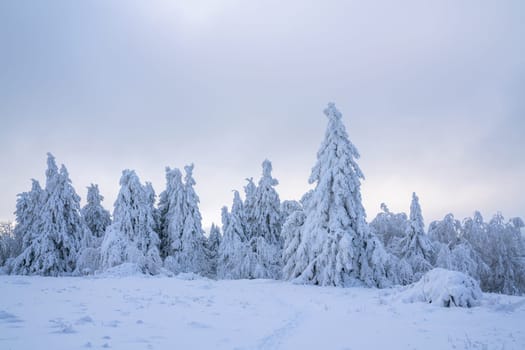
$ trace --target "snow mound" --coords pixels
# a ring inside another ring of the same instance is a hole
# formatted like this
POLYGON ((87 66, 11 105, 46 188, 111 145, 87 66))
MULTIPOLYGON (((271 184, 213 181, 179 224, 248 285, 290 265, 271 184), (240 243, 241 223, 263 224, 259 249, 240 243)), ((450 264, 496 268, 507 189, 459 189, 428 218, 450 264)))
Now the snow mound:
POLYGON ((421 302, 425 302, 444 307, 469 307, 478 306, 483 295, 478 282, 463 273, 440 268, 436 268, 426 273, 418 282, 411 285, 400 294, 403 301, 407 303, 421 302))

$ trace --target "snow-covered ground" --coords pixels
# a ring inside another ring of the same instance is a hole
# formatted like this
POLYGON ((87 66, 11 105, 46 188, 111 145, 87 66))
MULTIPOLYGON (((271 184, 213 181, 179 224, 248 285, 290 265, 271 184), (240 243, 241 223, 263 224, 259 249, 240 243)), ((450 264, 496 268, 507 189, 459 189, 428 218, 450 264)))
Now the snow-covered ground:
POLYGON ((488 294, 484 294, 480 306, 472 308, 446 308, 424 303, 405 303, 401 291, 357 288, 333 288, 295 285, 284 282, 261 280, 218 281, 199 279, 138 276, 91 278, 60 278, 0 276, 0 349, 67 349, 90 348, 141 349, 433 349, 525 349, 525 298, 488 294))

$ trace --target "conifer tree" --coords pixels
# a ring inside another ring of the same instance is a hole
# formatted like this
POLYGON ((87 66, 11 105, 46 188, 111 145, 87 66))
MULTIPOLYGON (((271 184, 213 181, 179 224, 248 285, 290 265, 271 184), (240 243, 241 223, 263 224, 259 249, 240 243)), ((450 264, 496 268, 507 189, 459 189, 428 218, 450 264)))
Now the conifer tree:
POLYGON ((253 181, 253 178, 246 178, 247 183, 244 187, 245 195, 245 199, 243 203, 243 223, 245 235, 247 240, 250 240, 255 234, 256 229, 255 216, 256 195, 257 187, 253 181))
POLYGON ((46 185, 43 203, 29 237, 28 245, 21 254, 15 259, 13 272, 21 274, 34 274, 55 276, 65 274, 71 274, 75 269, 78 256, 83 239, 88 239, 90 233, 80 214, 80 198, 73 188, 67 170, 63 164, 58 171, 54 156, 48 153, 46 176, 46 185))
POLYGON ((413 278, 411 282, 419 280, 423 274, 432 269, 432 263, 434 254, 432 244, 424 232, 424 224, 418 197, 413 192, 410 210, 410 220, 405 235, 397 244, 397 256, 402 259, 405 259, 410 266, 413 273, 413 278))
POLYGON ((282 216, 280 210, 280 200, 278 195, 274 188, 279 182, 271 176, 272 166, 270 161, 266 160, 262 164, 263 170, 263 174, 253 196, 253 206, 251 211, 253 220, 252 232, 248 243, 251 250, 251 255, 253 259, 252 268, 250 272, 250 278, 271 278, 276 279, 280 278, 281 268, 282 240, 280 234, 281 234, 282 216))
POLYGON ((250 260, 247 256, 247 249, 245 237, 242 224, 243 212, 242 202, 238 192, 234 190, 234 198, 231 213, 229 213, 227 207, 222 207, 222 227, 223 235, 219 245, 217 265, 217 279, 236 279, 249 278, 250 260))
POLYGON ((155 229, 155 222, 151 208, 150 192, 141 183, 135 172, 130 170, 124 170, 120 182, 120 190, 114 208, 112 224, 107 228, 101 248, 102 268, 107 269, 125 263, 135 263, 145 273, 155 274, 159 272, 161 261, 159 253, 159 239, 155 229))
POLYGON ((45 200, 45 193, 37 180, 32 179, 32 187, 30 191, 19 194, 18 193, 15 214, 17 223, 14 229, 14 234, 20 245, 20 253, 26 249, 36 237, 39 233, 40 219, 40 212, 45 200))
POLYGON ((109 211, 104 208, 101 203, 104 198, 99 192, 98 185, 92 184, 88 187, 87 198, 87 204, 83 207, 81 212, 83 218, 91 232, 94 237, 100 239, 104 236, 106 228, 111 223, 111 219, 109 211))
POLYGON ((178 272, 191 272, 195 273, 206 274, 209 269, 205 248, 206 241, 202 227, 202 219, 199 207, 199 198, 194 189, 195 181, 193 177, 193 164, 185 167, 184 200, 183 210, 184 222, 181 238, 181 245, 180 250, 174 252, 174 258, 176 259, 178 267, 178 272))
POLYGON ((294 266, 288 266, 285 278, 308 284, 344 286, 363 284, 370 286, 383 286, 389 284, 386 276, 385 265, 388 258, 381 244, 370 231, 366 221, 366 216, 361 200, 360 183, 364 176, 355 160, 360 157, 357 150, 350 140, 341 119, 342 115, 331 102, 325 110, 325 114, 328 118, 328 125, 323 142, 317 154, 317 162, 314 166, 309 182, 316 185, 314 191, 306 203, 304 224, 300 228, 300 242, 294 257, 295 262, 294 266))
POLYGON ((219 227, 212 223, 209 235, 206 241, 206 245, 208 257, 209 265, 209 271, 208 275, 212 277, 217 277, 217 265, 219 249, 220 244, 221 240, 221 235, 219 227))
POLYGON ((166 167, 166 190, 161 193, 159 204, 160 226, 161 248, 161 255, 164 259, 168 256, 173 255, 175 251, 180 250, 181 244, 181 238, 184 222, 183 210, 184 198, 184 186, 182 180, 182 175, 179 169, 173 169, 166 167))

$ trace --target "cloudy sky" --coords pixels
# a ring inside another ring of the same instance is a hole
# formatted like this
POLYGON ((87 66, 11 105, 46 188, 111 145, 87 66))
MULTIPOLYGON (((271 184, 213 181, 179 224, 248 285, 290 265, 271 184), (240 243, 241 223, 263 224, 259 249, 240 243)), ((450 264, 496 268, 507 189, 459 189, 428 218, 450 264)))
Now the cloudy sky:
POLYGON ((180 0, 176 1, 29 1, 7 0, 0 2, 0 155, 2 166, 0 181, 0 220, 12 220, 17 193, 30 189, 30 178, 44 179, 46 152, 50 151, 67 167, 78 193, 84 198, 87 184, 99 183, 107 208, 112 210, 122 169, 135 169, 143 181, 151 181, 159 194, 165 185, 164 166, 181 167, 193 161, 205 227, 220 220, 220 206, 231 203, 232 189, 242 189, 246 177, 260 178, 262 160, 271 159, 281 199, 298 199, 309 187, 307 180, 327 123, 322 111, 328 101, 336 101, 351 139, 361 152, 360 165, 364 172, 363 199, 370 220, 377 214, 381 202, 386 202, 393 211, 408 211, 412 191, 418 192, 427 224, 451 211, 460 219, 478 209, 488 218, 499 209, 506 217, 525 216, 525 1, 305 1, 180 0))

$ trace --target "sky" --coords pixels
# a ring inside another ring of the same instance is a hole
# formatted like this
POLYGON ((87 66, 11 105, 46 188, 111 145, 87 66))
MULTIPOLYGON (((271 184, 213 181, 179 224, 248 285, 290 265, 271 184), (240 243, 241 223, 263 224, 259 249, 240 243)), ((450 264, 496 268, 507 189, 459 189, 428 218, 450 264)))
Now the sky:
POLYGON ((384 201, 393 212, 408 211, 413 190, 419 195, 426 225, 452 211, 459 220, 478 210, 488 219, 499 210, 506 218, 525 215, 525 1, 444 0, 358 1, 239 1, 235 0, 71 1, 67 0, 35 1, 4 0, 0 2, 0 159, 3 164, 0 177, 0 220, 13 220, 17 193, 29 190, 31 177, 44 182, 47 151, 68 168, 73 184, 84 201, 89 183, 98 183, 107 209, 112 210, 122 169, 135 169, 142 181, 151 181, 158 195, 165 188, 164 167, 180 167, 193 162, 204 227, 220 222, 220 207, 231 204, 234 189, 242 190, 247 178, 260 179, 262 160, 271 159, 281 199, 299 199, 311 186, 307 182, 328 121, 321 111, 333 100, 342 113, 350 138, 362 154, 359 163, 366 177, 362 185, 363 204, 371 221, 384 201))

